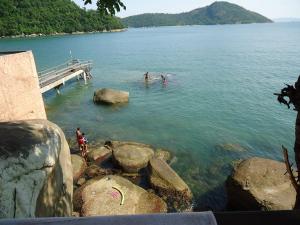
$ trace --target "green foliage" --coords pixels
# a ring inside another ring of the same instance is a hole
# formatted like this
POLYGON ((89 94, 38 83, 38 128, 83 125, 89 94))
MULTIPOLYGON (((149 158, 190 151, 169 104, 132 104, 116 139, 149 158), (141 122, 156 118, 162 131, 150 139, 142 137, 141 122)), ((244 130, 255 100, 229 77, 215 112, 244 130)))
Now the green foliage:
POLYGON ((153 14, 144 14, 125 18, 122 20, 124 24, 130 27, 138 27, 161 26, 191 25, 203 25, 226 24, 235 24, 256 23, 260 23, 273 22, 265 17, 261 15, 254 12, 249 11, 237 5, 226 2, 215 2, 209 6, 197 9, 186 13, 176 14, 163 14, 159 13, 153 14))
MULTIPOLYGON (((125 11, 126 10, 126 6, 119 0, 98 0, 97 3, 98 10, 103 14, 106 15, 115 15, 116 12, 120 12, 120 11, 122 7, 125 11)), ((92 0, 82 0, 86 3, 84 4, 91 4, 92 2, 92 0)))
POLYGON ((101 15, 98 11, 82 9, 70 0, 0 0, 0 36, 4 36, 36 34, 70 33, 75 32, 87 32, 119 29, 124 27, 118 18, 108 15, 101 15))

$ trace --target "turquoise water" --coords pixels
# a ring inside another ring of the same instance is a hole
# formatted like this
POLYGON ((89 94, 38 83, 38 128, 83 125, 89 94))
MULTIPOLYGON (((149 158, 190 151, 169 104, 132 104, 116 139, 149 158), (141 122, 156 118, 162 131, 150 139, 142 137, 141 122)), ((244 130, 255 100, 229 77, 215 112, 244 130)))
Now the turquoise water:
POLYGON ((60 97, 53 91, 44 96, 47 109, 48 118, 61 126, 68 137, 73 137, 74 129, 79 126, 87 133, 90 140, 116 139, 144 142, 158 147, 170 149, 178 159, 172 166, 186 180, 193 190, 196 201, 196 208, 206 208, 221 209, 225 207, 226 197, 224 190, 224 182, 235 160, 252 156, 258 156, 281 160, 281 144, 292 150, 294 138, 294 124, 296 113, 277 103, 273 93, 280 90, 285 83, 295 83, 300 72, 300 23, 280 23, 274 24, 168 27, 144 29, 130 29, 124 33, 94 34, 26 39, 0 39, 0 51, 11 50, 32 49, 39 69, 43 69, 60 63, 68 58, 70 49, 76 58, 94 60, 94 67, 92 73, 95 78, 86 85, 81 82, 74 81, 62 89, 60 97), (92 98, 94 89, 106 87, 130 91, 130 104, 123 106, 112 107, 93 105, 92 98), (168 73, 168 83, 165 87, 160 81, 145 85, 143 81, 143 75, 146 71, 157 74, 168 73), (229 143, 241 145, 246 151, 241 152, 227 151, 216 146, 229 143))

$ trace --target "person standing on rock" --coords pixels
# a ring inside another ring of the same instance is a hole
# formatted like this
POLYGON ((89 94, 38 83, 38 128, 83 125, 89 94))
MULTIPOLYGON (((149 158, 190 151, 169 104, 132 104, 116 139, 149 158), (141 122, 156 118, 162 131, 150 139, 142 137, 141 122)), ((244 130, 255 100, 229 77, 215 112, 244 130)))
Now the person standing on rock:
POLYGON ((81 152, 81 156, 86 159, 88 150, 88 146, 87 145, 88 143, 87 138, 86 138, 84 133, 82 133, 81 138, 79 140, 80 148, 81 152))
POLYGON ((80 150, 80 145, 79 140, 81 139, 82 135, 80 129, 81 128, 77 128, 76 133, 76 139, 80 150))

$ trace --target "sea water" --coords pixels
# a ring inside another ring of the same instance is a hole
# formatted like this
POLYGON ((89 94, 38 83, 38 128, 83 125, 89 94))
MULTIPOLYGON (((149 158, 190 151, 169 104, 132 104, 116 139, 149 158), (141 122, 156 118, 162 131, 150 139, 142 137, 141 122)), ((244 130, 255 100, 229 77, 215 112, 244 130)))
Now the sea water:
POLYGON ((48 118, 62 128, 68 138, 74 138, 75 128, 80 126, 90 140, 130 140, 150 144, 156 147, 170 150, 177 159, 173 161, 172 166, 190 186, 195 196, 195 207, 202 208, 222 209, 226 206, 225 181, 237 160, 256 156, 282 160, 281 145, 285 145, 292 152, 294 137, 294 127, 296 112, 278 103, 273 93, 281 90, 285 83, 293 84, 300 73, 300 23, 277 23, 269 24, 198 26, 170 27, 129 29, 125 32, 59 36, 19 39, 0 39, 0 51, 17 50, 32 50, 39 70, 60 64, 71 57, 86 60, 93 60, 92 79, 86 85, 82 82, 72 81, 61 89, 61 95, 57 95, 54 90, 44 95, 48 118), (130 91, 130 102, 125 105, 108 107, 94 104, 92 100, 94 90, 104 87, 130 91), (145 85, 143 74, 148 71, 154 80, 145 85), (167 84, 163 85, 159 78, 160 74, 167 75, 167 84), (238 149, 224 149, 224 145, 234 146, 238 149))

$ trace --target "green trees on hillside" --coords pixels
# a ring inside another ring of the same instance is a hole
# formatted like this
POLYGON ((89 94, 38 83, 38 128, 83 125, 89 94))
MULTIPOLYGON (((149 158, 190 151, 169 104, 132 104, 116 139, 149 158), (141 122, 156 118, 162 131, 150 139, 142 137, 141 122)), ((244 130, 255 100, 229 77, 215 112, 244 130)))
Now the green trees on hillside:
POLYGON ((27 34, 37 34, 41 33, 44 34, 61 33, 84 32, 99 31, 123 28, 121 21, 117 18, 109 15, 100 15, 96 10, 88 10, 82 9, 70 0, 0 0, 0 36, 7 36, 27 34))
POLYGON ((259 23, 267 23, 272 21, 265 17, 261 15, 251 11, 245 9, 237 5, 226 2, 217 2, 205 7, 196 9, 186 13, 174 14, 164 14, 160 13, 150 14, 144 14, 125 18, 122 20, 124 24, 130 27, 138 27, 161 26, 166 26, 189 25, 203 25, 226 24, 236 24, 259 23))

